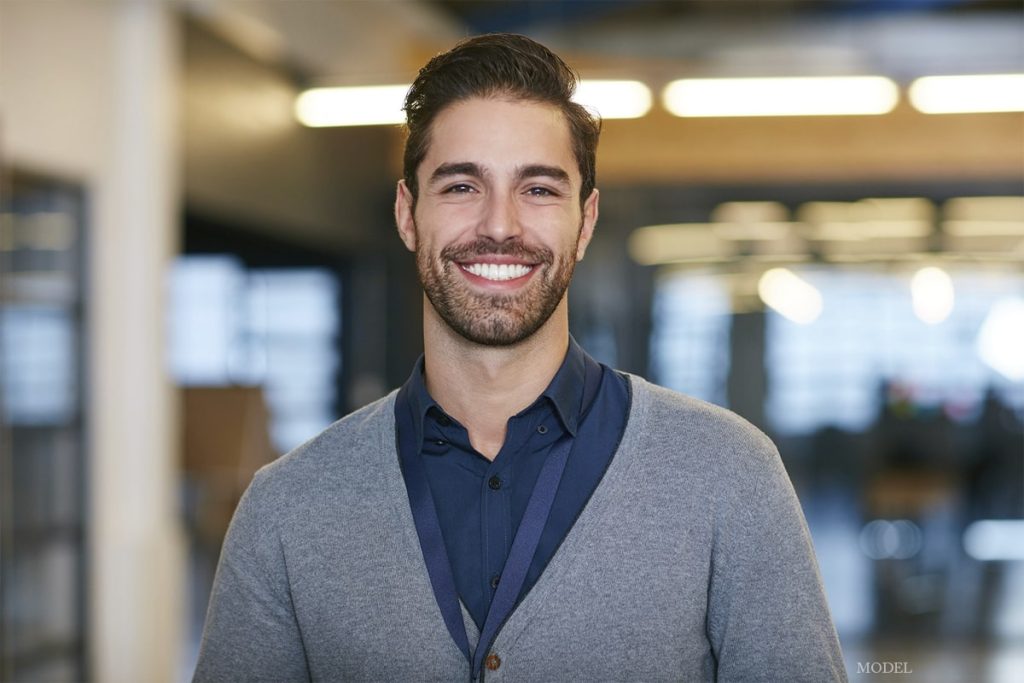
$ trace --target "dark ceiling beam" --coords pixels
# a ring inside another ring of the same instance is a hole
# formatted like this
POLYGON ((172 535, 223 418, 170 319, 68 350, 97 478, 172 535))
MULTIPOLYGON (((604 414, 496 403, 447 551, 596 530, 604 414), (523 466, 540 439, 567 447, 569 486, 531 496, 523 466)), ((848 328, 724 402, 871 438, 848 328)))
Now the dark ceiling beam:
POLYGON ((600 19, 625 9, 635 10, 639 7, 663 4, 655 0, 500 0, 484 2, 477 0, 439 0, 435 3, 459 18, 471 33, 518 32, 539 25, 550 27, 562 27, 584 21, 600 19))

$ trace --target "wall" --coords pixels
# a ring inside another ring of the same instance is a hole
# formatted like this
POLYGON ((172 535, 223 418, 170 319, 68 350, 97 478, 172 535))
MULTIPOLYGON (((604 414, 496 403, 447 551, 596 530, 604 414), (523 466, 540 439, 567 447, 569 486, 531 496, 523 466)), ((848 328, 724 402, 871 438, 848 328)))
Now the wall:
POLYGON ((382 215, 390 226, 388 198, 392 191, 392 178, 387 166, 387 141, 393 132, 385 127, 313 129, 302 127, 293 116, 296 77, 280 65, 262 63, 251 58, 196 21, 188 21, 185 30, 182 106, 183 191, 190 209, 221 218, 247 229, 275 233, 280 237, 298 243, 340 252, 357 245, 377 242, 382 215))
POLYGON ((176 249, 178 192, 176 151, 177 23, 167 4, 154 1, 94 2, 5 0, 0 6, 0 121, 5 164, 81 183, 88 197, 87 403, 89 518, 87 533, 89 553, 88 642, 92 679, 111 683, 179 680, 183 593, 183 549, 177 498, 176 395, 164 369, 164 272, 176 249))

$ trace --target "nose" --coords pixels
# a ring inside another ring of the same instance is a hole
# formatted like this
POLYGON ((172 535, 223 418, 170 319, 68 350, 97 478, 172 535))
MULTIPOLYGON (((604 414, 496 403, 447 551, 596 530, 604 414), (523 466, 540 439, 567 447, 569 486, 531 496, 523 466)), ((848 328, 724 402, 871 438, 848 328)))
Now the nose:
POLYGON ((485 212, 479 223, 477 233, 479 237, 484 237, 499 243, 520 237, 523 233, 515 200, 502 193, 493 193, 486 203, 485 212))

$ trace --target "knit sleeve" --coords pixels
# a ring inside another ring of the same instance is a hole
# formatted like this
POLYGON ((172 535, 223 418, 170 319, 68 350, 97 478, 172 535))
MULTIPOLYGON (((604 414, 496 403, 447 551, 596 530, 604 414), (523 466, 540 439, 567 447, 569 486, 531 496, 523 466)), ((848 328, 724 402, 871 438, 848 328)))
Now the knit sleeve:
POLYGON ((241 681, 272 681, 281 683, 310 680, 301 636, 292 604, 284 554, 268 494, 264 491, 262 473, 258 473, 242 498, 231 522, 222 550, 211 595, 194 683, 241 681))
POLYGON ((846 681, 846 674, 836 633, 830 617, 809 534, 798 500, 775 447, 765 436, 753 429, 740 441, 745 452, 733 454, 732 466, 723 473, 716 514, 708 600, 707 631, 717 665, 717 681, 846 681))

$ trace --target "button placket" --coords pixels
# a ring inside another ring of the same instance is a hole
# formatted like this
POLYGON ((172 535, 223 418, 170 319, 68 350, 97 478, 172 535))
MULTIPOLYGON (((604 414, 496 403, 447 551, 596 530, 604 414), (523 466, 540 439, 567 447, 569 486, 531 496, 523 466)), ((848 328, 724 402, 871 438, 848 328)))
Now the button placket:
POLYGON ((492 462, 482 481, 481 499, 483 514, 483 526, 484 540, 480 579, 485 595, 493 596, 495 591, 492 587, 493 578, 502 572, 509 548, 512 541, 512 533, 509 514, 509 499, 512 477, 507 464, 492 462))

